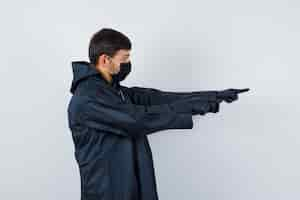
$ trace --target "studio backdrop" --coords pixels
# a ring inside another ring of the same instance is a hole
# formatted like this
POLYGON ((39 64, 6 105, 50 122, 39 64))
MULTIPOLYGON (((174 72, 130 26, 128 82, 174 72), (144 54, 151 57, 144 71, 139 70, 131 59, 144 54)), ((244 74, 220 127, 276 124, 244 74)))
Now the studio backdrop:
POLYGON ((300 150, 299 117, 300 112, 298 91, 300 39, 300 2, 295 0, 269 0, 239 1, 235 0, 189 1, 184 0, 150 1, 60 1, 56 0, 48 1, 30 0, 26 1, 6 1, 1 4, 1 56, 0 78, 1 103, 0 178, 0 199, 30 199, 34 200, 73 199, 79 200, 80 190, 79 170, 74 157, 74 148, 71 135, 67 122, 67 107, 71 94, 69 90, 72 79, 71 62, 75 60, 88 60, 88 42, 93 33, 105 27, 119 30, 130 38, 133 44, 131 55, 132 72, 122 84, 129 86, 139 86, 171 91, 179 91, 220 90, 230 88, 250 88, 250 92, 240 95, 239 101, 229 104, 222 102, 219 113, 193 117, 194 128, 190 130, 167 130, 158 132, 149 136, 153 156, 159 196, 161 200, 203 199, 210 200, 295 200, 300 198, 300 162, 298 154, 300 150))

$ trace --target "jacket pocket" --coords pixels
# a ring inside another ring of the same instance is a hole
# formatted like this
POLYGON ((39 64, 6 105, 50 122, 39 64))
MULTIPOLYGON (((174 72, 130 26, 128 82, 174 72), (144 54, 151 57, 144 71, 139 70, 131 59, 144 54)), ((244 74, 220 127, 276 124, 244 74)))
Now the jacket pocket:
POLYGON ((80 172, 82 188, 82 192, 86 199, 105 199, 107 198, 109 194, 110 184, 110 179, 108 167, 108 160, 106 160, 102 158, 98 158, 93 160, 92 160, 79 166, 80 168, 80 172))

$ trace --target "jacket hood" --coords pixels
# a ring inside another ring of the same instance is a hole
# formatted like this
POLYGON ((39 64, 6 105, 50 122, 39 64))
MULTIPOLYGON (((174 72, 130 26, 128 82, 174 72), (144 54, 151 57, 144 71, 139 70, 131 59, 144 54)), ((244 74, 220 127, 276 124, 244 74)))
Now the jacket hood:
POLYGON ((102 77, 100 73, 101 72, 98 72, 93 64, 90 63, 85 61, 74 61, 70 64, 72 65, 73 74, 73 78, 70 90, 70 91, 73 95, 79 83, 80 82, 85 79, 91 76, 99 76, 101 79, 102 77))

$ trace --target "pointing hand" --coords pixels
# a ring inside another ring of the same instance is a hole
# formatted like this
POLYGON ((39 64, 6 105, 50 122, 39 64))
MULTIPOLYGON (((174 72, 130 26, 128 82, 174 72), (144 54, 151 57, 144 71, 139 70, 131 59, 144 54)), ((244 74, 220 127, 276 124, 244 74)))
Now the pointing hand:
POLYGON ((229 89, 228 89, 220 91, 217 92, 217 99, 223 100, 228 103, 232 103, 234 101, 238 100, 238 94, 241 93, 246 92, 250 90, 249 88, 241 89, 235 89, 231 88, 229 89))

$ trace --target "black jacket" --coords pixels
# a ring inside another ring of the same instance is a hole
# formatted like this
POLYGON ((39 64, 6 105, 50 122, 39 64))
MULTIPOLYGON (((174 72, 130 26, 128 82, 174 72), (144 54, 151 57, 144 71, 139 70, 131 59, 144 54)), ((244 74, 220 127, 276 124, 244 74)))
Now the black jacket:
MULTIPOLYGON (((78 164, 81 180, 81 200, 158 200, 154 169, 151 149, 148 140, 147 135, 160 131, 170 129, 193 129, 192 113, 187 111, 178 113, 170 105, 174 102, 180 99, 195 95, 200 95, 210 100, 215 100, 215 91, 189 92, 169 92, 151 88, 135 87, 127 87, 114 82, 111 86, 90 63, 83 61, 72 61, 73 79, 70 91, 73 95, 68 106, 68 120, 75 148, 75 157, 78 164)), ((181 106, 185 106, 184 102, 181 106)))

